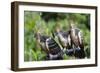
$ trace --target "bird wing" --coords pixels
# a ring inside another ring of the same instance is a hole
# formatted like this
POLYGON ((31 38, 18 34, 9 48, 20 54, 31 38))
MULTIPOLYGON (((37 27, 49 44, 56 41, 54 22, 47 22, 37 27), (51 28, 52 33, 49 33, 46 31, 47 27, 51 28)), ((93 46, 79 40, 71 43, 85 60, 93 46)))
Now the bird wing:
POLYGON ((83 41, 83 36, 81 30, 78 34, 79 43, 82 44, 83 43, 82 39, 83 41))

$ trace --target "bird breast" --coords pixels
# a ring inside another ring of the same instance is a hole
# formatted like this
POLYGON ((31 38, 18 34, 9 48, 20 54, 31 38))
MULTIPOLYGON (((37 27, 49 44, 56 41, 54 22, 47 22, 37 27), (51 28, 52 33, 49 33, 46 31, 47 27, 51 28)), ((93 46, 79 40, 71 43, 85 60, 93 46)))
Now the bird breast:
POLYGON ((59 33, 58 35, 61 41, 63 42, 67 42, 67 39, 64 37, 59 33))
POLYGON ((60 34, 58 34, 60 40, 63 45, 63 46, 67 46, 68 40, 68 39, 64 37, 60 34))
POLYGON ((73 42, 76 46, 79 44, 78 33, 77 35, 75 29, 72 29, 71 32, 71 38, 73 42))

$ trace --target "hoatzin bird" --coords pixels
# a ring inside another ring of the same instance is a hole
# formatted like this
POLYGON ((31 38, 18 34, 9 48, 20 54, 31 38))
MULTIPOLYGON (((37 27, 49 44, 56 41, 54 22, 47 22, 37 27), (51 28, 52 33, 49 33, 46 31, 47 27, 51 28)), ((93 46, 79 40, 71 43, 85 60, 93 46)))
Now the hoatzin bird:
POLYGON ((50 39, 49 37, 46 41, 46 47, 49 51, 49 54, 48 55, 50 60, 59 60, 63 59, 63 52, 58 44, 54 39, 50 37, 50 39))
POLYGON ((47 55, 46 60, 56 60, 63 59, 62 55, 63 53, 60 47, 54 39, 50 37, 42 35, 39 33, 37 33, 36 36, 37 42, 38 40, 40 47, 41 45, 41 49, 43 49, 47 55))
POLYGON ((35 34, 35 37, 38 43, 42 50, 46 52, 47 53, 48 53, 48 49, 47 51, 45 43, 47 38, 50 38, 48 36, 42 35, 38 32, 35 34))
POLYGON ((74 55, 73 54, 73 51, 71 43, 72 44, 71 42, 70 33, 69 29, 68 31, 62 31, 60 27, 57 26, 56 29, 55 33, 53 33, 54 38, 57 37, 59 41, 59 42, 63 49, 63 53, 65 53, 70 56, 74 55))
POLYGON ((71 23, 70 26, 70 35, 72 46, 74 50, 74 56, 77 58, 85 58, 85 55, 84 46, 82 33, 80 29, 76 28, 75 27, 73 23, 71 23))
POLYGON ((62 29, 58 28, 56 30, 56 35, 54 36, 57 36, 59 40, 60 43, 64 49, 64 53, 66 53, 66 55, 72 56, 73 55, 77 58, 84 58, 85 56, 84 48, 83 39, 81 32, 77 27, 76 29, 72 23, 70 26, 70 29, 67 31, 65 32, 60 30, 62 29))

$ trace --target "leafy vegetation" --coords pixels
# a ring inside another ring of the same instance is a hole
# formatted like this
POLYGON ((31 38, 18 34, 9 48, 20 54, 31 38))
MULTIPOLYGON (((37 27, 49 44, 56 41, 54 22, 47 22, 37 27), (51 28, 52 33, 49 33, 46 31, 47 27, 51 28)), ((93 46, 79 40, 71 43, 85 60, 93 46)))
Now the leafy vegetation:
MULTIPOLYGON (((38 44, 38 42, 37 42, 35 37, 34 39, 35 32, 39 31, 40 32, 43 34, 48 35, 52 37, 52 33, 50 32, 54 32, 56 27, 58 26, 65 31, 66 31, 70 28, 69 27, 70 20, 73 20, 75 24, 75 26, 81 30, 83 34, 85 47, 85 51, 87 58, 90 58, 90 22, 89 24, 90 20, 90 16, 89 14, 73 13, 56 13, 50 12, 52 13, 48 12, 39 12, 25 11, 24 14, 24 61, 41 61, 45 60, 46 53, 44 52, 38 44)), ((69 59, 69 57, 65 55, 64 54, 64 59, 69 59)))

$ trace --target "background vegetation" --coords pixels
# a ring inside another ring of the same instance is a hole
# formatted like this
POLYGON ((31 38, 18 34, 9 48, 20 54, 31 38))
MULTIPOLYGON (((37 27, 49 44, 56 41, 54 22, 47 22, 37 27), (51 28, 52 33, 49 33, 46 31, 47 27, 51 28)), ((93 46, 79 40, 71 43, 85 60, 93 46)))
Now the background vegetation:
MULTIPOLYGON (((37 12, 25 11, 24 14, 24 61, 43 61, 46 55, 44 51, 42 50, 41 49, 39 45, 37 43, 35 38, 34 37, 34 33, 37 31, 41 32, 43 34, 48 35, 52 37, 52 33, 50 33, 56 30, 54 29, 58 26, 62 27, 60 28, 66 31, 69 29, 69 21, 72 20, 75 22, 75 26, 81 30, 83 34, 85 47, 85 51, 87 58, 90 58, 90 16, 89 14, 69 13, 55 13, 51 12, 53 13, 45 12, 37 12)), ((65 55, 64 54, 64 59, 69 59, 69 57, 65 55)))

